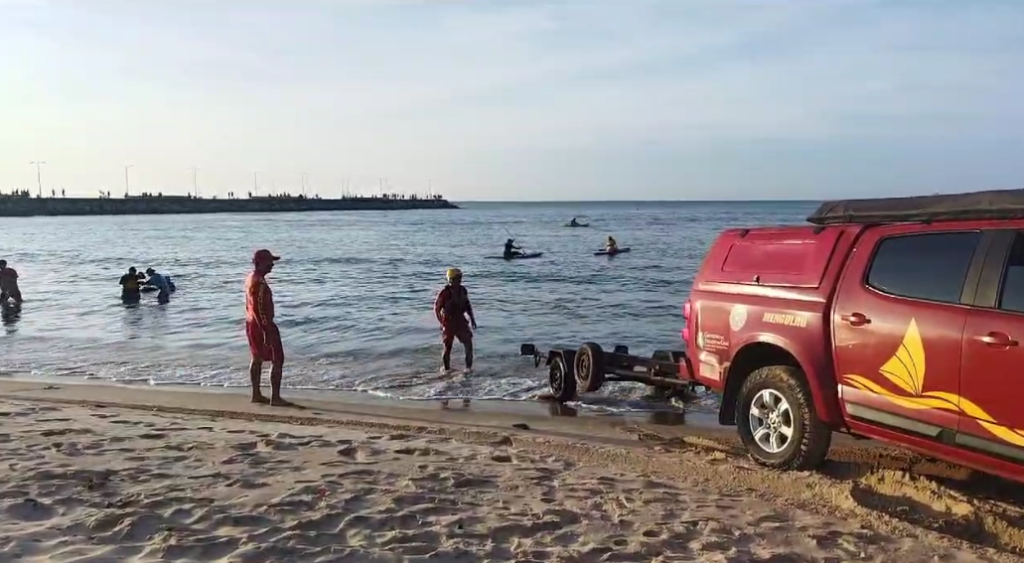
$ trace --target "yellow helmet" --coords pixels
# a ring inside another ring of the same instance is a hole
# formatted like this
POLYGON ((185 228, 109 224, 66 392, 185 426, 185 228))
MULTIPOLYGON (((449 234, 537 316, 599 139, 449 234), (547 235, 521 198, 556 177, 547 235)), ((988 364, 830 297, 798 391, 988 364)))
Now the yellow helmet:
POLYGON ((462 278, 462 271, 457 268, 449 268, 446 273, 446 278, 450 281, 456 278, 462 278))

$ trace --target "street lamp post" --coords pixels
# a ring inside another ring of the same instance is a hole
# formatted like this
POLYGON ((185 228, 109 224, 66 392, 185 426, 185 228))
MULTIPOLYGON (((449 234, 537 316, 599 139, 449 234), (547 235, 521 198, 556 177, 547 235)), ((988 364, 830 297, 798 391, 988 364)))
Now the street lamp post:
POLYGON ((37 174, 37 180, 38 194, 40 198, 42 196, 41 183, 41 165, 45 164, 45 161, 33 161, 29 163, 36 166, 37 174))
POLYGON ((127 198, 130 192, 129 185, 129 169, 133 167, 133 165, 124 165, 125 179, 125 190, 126 188, 125 197, 127 198))

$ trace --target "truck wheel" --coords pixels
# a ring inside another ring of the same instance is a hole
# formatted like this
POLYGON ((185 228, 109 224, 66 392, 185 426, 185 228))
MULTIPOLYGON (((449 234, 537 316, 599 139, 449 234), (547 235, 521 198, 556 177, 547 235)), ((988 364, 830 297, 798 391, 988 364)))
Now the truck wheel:
POLYGON ((585 393, 597 391, 603 385, 605 370, 604 353, 600 345, 592 342, 587 342, 580 347, 575 356, 574 368, 580 392, 585 393))
POLYGON ((552 394, 556 401, 563 403, 577 399, 577 389, 576 380, 571 368, 562 355, 558 355, 551 358, 549 370, 549 387, 552 394))
POLYGON ((803 382, 798 368, 787 366, 767 366, 754 371, 743 384, 737 399, 736 420, 740 437, 751 458, 759 464, 776 469, 799 470, 813 469, 825 459, 830 445, 832 431, 816 416, 810 392, 803 382))

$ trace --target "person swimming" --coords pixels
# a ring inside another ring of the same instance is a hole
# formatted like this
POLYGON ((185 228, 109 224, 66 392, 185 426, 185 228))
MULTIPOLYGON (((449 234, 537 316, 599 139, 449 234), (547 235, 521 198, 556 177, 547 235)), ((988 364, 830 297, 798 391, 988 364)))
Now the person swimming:
POLYGON ((510 238, 505 242, 503 256, 506 259, 511 259, 522 255, 521 249, 522 248, 514 245, 514 239, 510 238))

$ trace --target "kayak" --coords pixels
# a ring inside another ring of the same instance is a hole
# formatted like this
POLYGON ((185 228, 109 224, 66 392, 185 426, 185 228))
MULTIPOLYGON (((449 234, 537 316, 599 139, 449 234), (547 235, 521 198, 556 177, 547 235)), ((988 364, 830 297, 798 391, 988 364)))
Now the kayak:
POLYGON ((603 250, 595 252, 594 253, 595 256, 613 256, 617 254, 624 253, 628 253, 631 249, 628 247, 618 249, 617 251, 611 251, 603 250))
POLYGON ((506 259, 504 256, 487 256, 486 259, 503 259, 508 260, 537 258, 542 256, 544 252, 533 252, 514 256, 506 259))
POLYGON ((591 225, 589 224, 578 224, 574 225, 570 223, 571 224, 565 224, 565 227, 575 228, 580 227, 588 227, 591 225))

